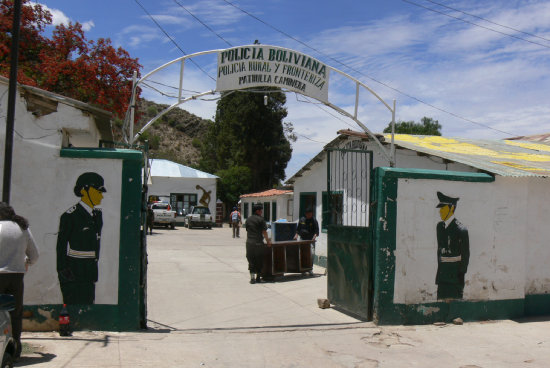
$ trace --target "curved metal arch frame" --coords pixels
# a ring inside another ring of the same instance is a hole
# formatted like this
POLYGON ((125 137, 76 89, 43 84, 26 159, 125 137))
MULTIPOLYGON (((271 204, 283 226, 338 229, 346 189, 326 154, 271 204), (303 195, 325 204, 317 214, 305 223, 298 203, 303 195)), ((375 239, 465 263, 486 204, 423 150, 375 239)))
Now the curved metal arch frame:
MULTIPOLYGON (((182 92, 185 60, 194 57, 221 52, 228 49, 218 49, 194 53, 177 58, 153 70, 137 80, 135 72, 134 77, 132 93, 129 109, 130 113, 123 125, 123 132, 125 141, 131 145, 136 140, 158 119, 171 110, 186 102, 208 95, 217 93, 216 89, 200 93, 184 99, 182 99, 182 92), (135 101, 137 87, 152 75, 178 62, 181 62, 178 93, 178 98, 177 102, 164 109, 143 126, 137 134, 133 135, 133 124, 129 123, 134 121, 135 101)), ((396 101, 393 99, 393 107, 386 102, 375 92, 369 87, 352 76, 327 64, 328 68, 355 82, 356 84, 356 95, 354 113, 353 115, 339 107, 329 102, 322 101, 314 97, 305 95, 318 101, 351 119, 363 129, 379 146, 383 155, 388 159, 391 167, 395 166, 395 148, 394 144, 395 124, 396 101), (391 127, 392 127, 391 138, 391 144, 389 154, 378 138, 357 118, 360 87, 362 87, 377 98, 392 114, 391 127)), ((244 45, 239 47, 244 47, 249 45, 244 45)), ((287 49, 293 51, 295 50, 287 49)))

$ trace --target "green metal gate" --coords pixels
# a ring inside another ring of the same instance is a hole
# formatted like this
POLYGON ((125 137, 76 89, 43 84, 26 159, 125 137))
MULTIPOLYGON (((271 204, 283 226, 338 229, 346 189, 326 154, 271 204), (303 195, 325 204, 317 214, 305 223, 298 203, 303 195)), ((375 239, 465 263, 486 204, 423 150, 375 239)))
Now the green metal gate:
POLYGON ((327 209, 322 218, 329 221, 328 232, 327 268, 328 274, 328 298, 337 308, 366 320, 372 320, 372 278, 373 252, 372 227, 368 225, 371 220, 370 215, 372 152, 361 150, 327 149, 327 209))

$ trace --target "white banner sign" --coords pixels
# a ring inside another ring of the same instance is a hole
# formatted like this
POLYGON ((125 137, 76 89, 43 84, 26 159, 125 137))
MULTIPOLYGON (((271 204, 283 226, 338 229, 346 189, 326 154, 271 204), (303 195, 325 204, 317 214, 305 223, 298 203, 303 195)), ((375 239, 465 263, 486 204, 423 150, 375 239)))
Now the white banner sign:
POLYGON ((262 86, 270 86, 282 88, 309 96, 324 102, 328 102, 329 68, 321 62, 311 57, 293 50, 273 46, 255 45, 242 46, 225 50, 218 53, 217 85, 215 90, 220 91, 234 90, 262 86))

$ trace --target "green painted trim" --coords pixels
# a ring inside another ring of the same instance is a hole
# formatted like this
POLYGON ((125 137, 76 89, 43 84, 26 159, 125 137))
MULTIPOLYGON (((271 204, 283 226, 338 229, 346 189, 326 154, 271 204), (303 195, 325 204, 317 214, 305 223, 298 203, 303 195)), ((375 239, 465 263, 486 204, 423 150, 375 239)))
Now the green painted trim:
MULTIPOLYGON (((300 219, 301 217, 305 216, 305 206, 304 204, 306 195, 307 196, 313 196, 315 197, 315 201, 314 208, 318 207, 317 206, 317 192, 300 192, 299 195, 299 214, 298 218, 300 219)), ((314 212, 314 218, 316 213, 317 212, 314 212)))
POLYGON ((122 170, 120 234, 119 269, 118 324, 112 328, 121 331, 136 330, 140 328, 140 310, 145 300, 144 290, 140 282, 141 266, 141 202, 142 185, 141 174, 141 160, 124 160, 122 170))
MULTIPOLYGON (((116 328, 121 324, 120 317, 120 307, 116 305, 71 305, 67 306, 70 317, 70 326, 72 331, 89 330, 114 331, 134 331, 139 329, 139 326, 129 329, 116 328)), ((34 305, 24 306, 24 311, 31 312, 31 318, 33 326, 33 330, 40 331, 50 331, 54 328, 57 328, 57 323, 62 305, 56 304, 45 304, 43 305, 34 305), (47 319, 51 317, 53 321, 47 319)))
POLYGON ((374 188, 375 191, 376 215, 373 217, 379 220, 375 222, 374 234, 373 287, 373 320, 377 323, 386 323, 386 320, 393 321, 398 325, 401 321, 401 316, 393 310, 393 303, 395 272, 395 235, 397 207, 396 205, 397 193, 397 178, 385 174, 389 172, 383 168, 375 168, 375 178, 376 182, 374 188))
MULTIPOLYGON (((71 319, 71 326, 74 331, 85 329, 111 331, 135 331, 141 329, 140 321, 145 319, 144 313, 145 295, 144 285, 140 283, 142 253, 141 242, 141 227, 142 153, 138 151, 122 150, 109 150, 106 154, 101 150, 61 149, 62 157, 91 158, 95 159, 102 158, 122 159, 121 211, 120 218, 119 263, 118 305, 72 305, 68 306, 71 319)), ((57 321, 61 305, 26 305, 24 309, 32 312, 32 322, 44 325, 46 330, 51 330, 52 323, 45 323, 47 319, 43 314, 51 311, 51 318, 57 321)))
POLYGON ((412 324, 428 324, 436 322, 444 322, 451 323, 456 317, 468 321, 511 319, 518 318, 524 316, 525 299, 512 299, 510 300, 479 301, 455 300, 457 301, 416 304, 395 304, 386 307, 383 314, 376 313, 374 319, 376 323, 381 325, 412 324))
POLYGON ((525 315, 529 316, 550 315, 550 294, 536 294, 532 295, 525 295, 525 315))
POLYGON ((484 173, 476 173, 452 171, 417 169, 391 168, 386 167, 377 167, 379 174, 389 178, 400 178, 423 179, 446 180, 454 181, 477 182, 492 182, 495 180, 494 176, 484 173))
POLYGON ((143 155, 141 151, 125 149, 96 148, 95 148, 62 148, 60 151, 60 157, 73 158, 94 158, 99 159, 104 158, 113 159, 134 160, 139 161, 143 160, 143 155))
POLYGON ((429 170, 389 168, 379 167, 375 169, 373 194, 376 205, 375 216, 373 216, 374 225, 374 276, 373 319, 376 324, 415 324, 432 323, 438 321, 448 322, 457 317, 467 320, 514 318, 524 314, 524 300, 490 301, 468 301, 460 300, 448 302, 425 303, 410 305, 394 304, 396 234, 398 178, 443 180, 488 183, 494 181, 494 177, 488 174, 429 170))

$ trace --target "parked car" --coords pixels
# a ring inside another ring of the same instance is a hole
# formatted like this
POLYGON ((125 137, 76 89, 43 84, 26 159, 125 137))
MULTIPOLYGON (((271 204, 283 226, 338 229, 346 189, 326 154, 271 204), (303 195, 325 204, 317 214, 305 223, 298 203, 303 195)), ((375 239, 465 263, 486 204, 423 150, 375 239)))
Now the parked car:
POLYGON ((16 350, 16 343, 12 336, 12 326, 9 312, 15 308, 15 300, 12 295, 4 294, 0 294, 0 330, 2 333, 0 338, 2 346, 2 361, 1 368, 12 368, 16 350))
POLYGON ((186 215, 184 224, 190 229, 193 227, 202 227, 206 228, 211 229, 213 225, 213 217, 211 213, 209 208, 204 206, 195 206, 191 208, 190 213, 186 215))
POLYGON ((158 225, 163 225, 166 227, 170 226, 171 229, 175 229, 176 219, 176 212, 172 210, 170 204, 165 202, 155 202, 150 205, 153 212, 153 226, 158 225))

